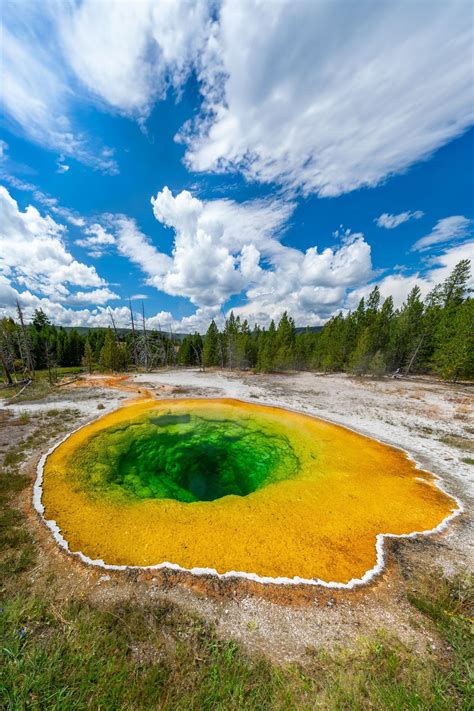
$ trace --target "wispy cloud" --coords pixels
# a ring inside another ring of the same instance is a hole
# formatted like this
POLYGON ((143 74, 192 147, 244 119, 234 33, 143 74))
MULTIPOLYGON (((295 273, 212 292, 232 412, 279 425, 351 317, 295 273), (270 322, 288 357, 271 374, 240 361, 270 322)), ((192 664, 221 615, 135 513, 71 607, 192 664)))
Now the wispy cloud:
POLYGON ((462 240, 469 236, 471 232, 471 228, 472 221, 466 217, 458 215, 447 217, 438 221, 431 232, 431 233, 416 241, 412 247, 412 251, 424 251, 434 246, 462 240))
POLYGON ((377 226, 388 229, 393 229, 406 222, 413 219, 421 219, 424 215, 423 211, 417 210, 415 211, 410 211, 394 214, 384 213, 374 220, 377 226))
POLYGON ((67 11, 66 5, 45 2, 40 5, 33 3, 19 5, 12 3, 4 5, 2 15, 2 83, 1 101, 8 125, 15 130, 19 130, 31 140, 43 146, 60 152, 96 169, 112 174, 117 173, 118 167, 114 159, 106 154, 106 148, 95 145, 91 137, 75 124, 72 118, 73 111, 78 102, 87 100, 73 80, 72 75, 62 57, 57 38, 56 23, 61 14, 67 11), (28 13, 28 25, 17 14, 28 13))
POLYGON ((31 193, 35 201, 43 206, 75 227, 84 227, 87 221, 76 211, 71 208, 61 205, 57 199, 39 189, 37 185, 25 181, 20 178, 5 171, 0 171, 0 177, 2 181, 19 190, 31 193))
POLYGON ((471 10, 468 2, 443 3, 291 2, 263 2, 224 0, 215 34, 202 61, 201 76, 205 106, 197 122, 181 132, 181 139, 188 144, 187 162, 194 170, 220 172, 239 169, 252 180, 268 183, 276 182, 291 189, 333 197, 366 186, 372 187, 420 160, 428 158, 436 149, 465 131, 474 119, 471 60, 473 33, 471 10))
POLYGON ((94 258, 98 258, 107 253, 109 247, 115 244, 116 240, 114 236, 105 230, 103 226, 98 223, 94 223, 83 230, 86 236, 75 240, 75 244, 87 250, 88 255, 94 258))
POLYGON ((169 88, 178 93, 194 71, 203 100, 195 122, 185 124, 178 137, 187 144, 186 162, 194 171, 240 171, 254 181, 281 184, 286 190, 332 196, 373 185, 425 158, 467 129, 474 120, 471 66, 472 28, 470 3, 349 3, 339 0, 332 3, 256 3, 252 0, 222 0, 217 7, 213 0, 162 2, 101 2, 61 3, 45 1, 40 5, 28 2, 28 25, 19 20, 18 4, 9 3, 4 17, 4 103, 7 116, 31 139, 106 172, 115 172, 118 165, 108 149, 95 147, 91 138, 76 122, 76 108, 93 103, 144 122, 155 104, 166 97, 169 88), (341 8, 346 21, 340 23, 341 8))

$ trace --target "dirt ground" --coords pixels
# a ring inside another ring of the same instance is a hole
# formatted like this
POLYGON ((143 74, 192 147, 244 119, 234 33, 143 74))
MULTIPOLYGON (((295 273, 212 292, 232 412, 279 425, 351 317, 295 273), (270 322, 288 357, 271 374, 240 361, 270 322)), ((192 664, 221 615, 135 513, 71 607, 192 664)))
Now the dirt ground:
MULTIPOLYGON (((424 652, 436 648, 440 641, 426 632, 415 609, 407 603, 406 592, 415 588, 420 575, 458 572, 472 566, 474 548, 472 515, 474 456, 473 387, 439 383, 429 379, 392 380, 352 379, 346 376, 305 373, 285 375, 258 375, 189 370, 173 370, 129 376, 128 380, 93 377, 62 388, 46 400, 12 404, 0 403, 0 456, 11 445, 29 436, 40 413, 67 410, 69 430, 120 406, 124 399, 150 395, 157 397, 224 396, 283 406, 319 416, 407 450, 423 468, 438 474, 447 490, 462 501, 466 510, 440 534, 414 539, 386 540, 387 565, 383 573, 366 586, 346 592, 315 587, 263 585, 244 580, 221 580, 168 571, 110 571, 86 566, 60 549, 32 507, 32 488, 22 495, 19 504, 28 514, 29 524, 41 552, 38 563, 29 575, 32 589, 41 588, 52 574, 61 579, 61 596, 89 599, 99 604, 101 600, 133 600, 137 603, 169 601, 215 624, 219 635, 238 640, 249 649, 261 651, 277 662, 302 661, 312 648, 352 647, 355 641, 382 629, 424 652)), ((40 455, 54 443, 54 439, 31 451, 23 466, 33 480, 40 455)))

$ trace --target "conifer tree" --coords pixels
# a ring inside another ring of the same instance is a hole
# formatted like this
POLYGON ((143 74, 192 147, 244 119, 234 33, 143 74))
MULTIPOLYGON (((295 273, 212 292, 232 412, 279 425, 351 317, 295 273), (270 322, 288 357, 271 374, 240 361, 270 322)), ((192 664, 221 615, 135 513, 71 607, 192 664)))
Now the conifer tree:
POLYGON ((270 372, 273 370, 275 362, 276 342, 276 330, 274 321, 272 318, 268 331, 261 333, 257 363, 257 370, 264 372, 270 372))
POLYGON ((203 364, 207 367, 211 367, 219 365, 220 356, 219 349, 219 333, 215 322, 213 319, 207 331, 205 338, 203 352, 203 364))
POLYGON ((111 329, 109 327, 106 333, 105 340, 100 353, 100 362, 102 367, 106 370, 111 370, 113 371, 117 369, 117 352, 116 341, 111 329))
POLYGON ((472 377, 474 373, 474 299, 467 299, 464 303, 458 304, 457 308, 452 308, 453 304, 448 301, 448 306, 444 311, 440 319, 435 336, 437 345, 433 357, 433 365, 436 372, 444 379, 454 381, 467 377, 472 377))

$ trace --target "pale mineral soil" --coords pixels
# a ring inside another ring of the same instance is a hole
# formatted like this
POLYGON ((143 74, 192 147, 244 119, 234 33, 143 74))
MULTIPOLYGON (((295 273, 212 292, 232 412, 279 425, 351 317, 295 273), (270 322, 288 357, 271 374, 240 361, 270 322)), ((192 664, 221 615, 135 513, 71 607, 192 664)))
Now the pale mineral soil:
MULTIPOLYGON (((420 466, 438 475, 447 491, 459 498, 466 509, 441 533, 415 539, 399 539, 386 542, 387 563, 385 571, 367 586, 347 592, 306 586, 266 586, 241 580, 220 580, 170 572, 144 571, 112 572, 86 566, 59 549, 31 506, 31 490, 22 495, 20 504, 29 514, 28 520, 41 553, 38 564, 29 575, 32 589, 41 587, 52 573, 60 577, 62 597, 80 596, 94 602, 131 599, 137 603, 170 601, 216 625, 219 636, 238 640, 248 649, 262 652, 278 662, 303 661, 311 648, 350 647, 381 628, 422 652, 429 652, 441 644, 407 600, 406 592, 415 589, 419 580, 431 575, 468 570, 474 558, 472 512, 473 490, 473 433, 473 387, 445 384, 426 378, 396 380, 353 379, 343 375, 296 374, 260 375, 186 369, 131 375, 129 380, 105 383, 103 378, 89 378, 87 387, 62 387, 52 398, 36 403, 1 404, 0 450, 28 432, 28 423, 9 428, 7 410, 18 416, 30 412, 33 421, 40 412, 68 410, 72 429, 119 406, 125 398, 138 396, 128 390, 132 381, 145 396, 147 390, 156 397, 226 396, 295 409, 339 423, 408 451, 420 466)), ((33 451, 24 465, 33 479, 38 458, 55 440, 33 451)))

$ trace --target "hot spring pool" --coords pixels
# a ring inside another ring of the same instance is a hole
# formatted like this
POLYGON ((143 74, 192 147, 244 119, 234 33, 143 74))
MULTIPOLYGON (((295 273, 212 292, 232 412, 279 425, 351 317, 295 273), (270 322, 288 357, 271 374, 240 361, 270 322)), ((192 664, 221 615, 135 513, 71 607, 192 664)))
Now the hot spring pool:
POLYGON ((182 399, 163 401, 148 401, 126 406, 73 433, 50 453, 41 469, 36 489, 37 505, 62 544, 90 561, 115 566, 155 566, 165 564, 222 574, 236 572, 268 580, 285 579, 344 584, 366 578, 381 565, 381 534, 404 535, 433 529, 458 508, 456 502, 436 486, 434 476, 417 468, 404 452, 325 421, 286 410, 226 399, 182 399))

